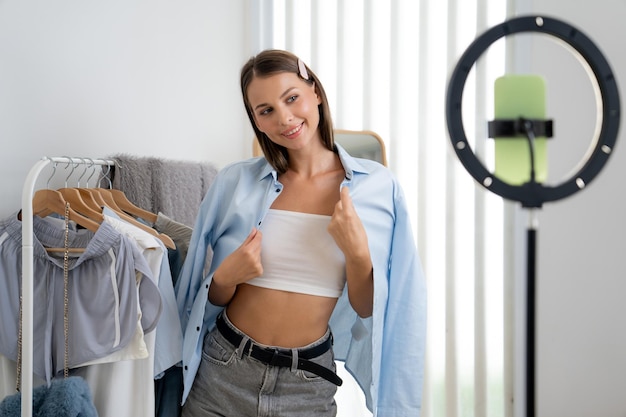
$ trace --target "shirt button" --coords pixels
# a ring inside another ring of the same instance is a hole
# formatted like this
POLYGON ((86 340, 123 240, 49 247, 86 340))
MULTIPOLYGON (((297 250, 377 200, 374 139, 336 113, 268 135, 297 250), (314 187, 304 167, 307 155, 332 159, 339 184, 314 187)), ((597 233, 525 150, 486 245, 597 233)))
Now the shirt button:
POLYGON ((200 327, 197 327, 196 330, 199 331, 200 331, 200 327))
POLYGON ((280 192, 280 189, 278 188, 277 187, 275 191, 278 193, 280 192))
POLYGON ((185 365, 184 368, 186 370, 188 370, 188 366, 185 365))

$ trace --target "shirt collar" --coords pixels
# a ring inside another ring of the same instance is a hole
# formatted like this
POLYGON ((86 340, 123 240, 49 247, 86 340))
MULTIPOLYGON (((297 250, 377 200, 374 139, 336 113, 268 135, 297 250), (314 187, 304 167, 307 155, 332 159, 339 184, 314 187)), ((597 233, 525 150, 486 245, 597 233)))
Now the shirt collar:
POLYGON ((358 173, 369 174, 369 169, 364 166, 359 160, 353 157, 339 144, 335 143, 335 146, 338 152, 339 157, 342 164, 346 173, 346 178, 350 180, 352 179, 354 173, 358 173))
MULTIPOLYGON (((346 173, 346 178, 351 179, 355 172, 359 173, 368 174, 371 172, 356 159, 350 155, 348 153, 341 145, 335 143, 338 155, 346 173)), ((276 182, 277 180, 277 172, 264 157, 259 157, 262 164, 259 171, 258 179, 259 181, 271 174, 276 182)))
POLYGON ((259 182, 271 174, 274 179, 274 181, 277 181, 277 172, 267 160, 266 160, 264 156, 257 157, 259 158, 258 159, 260 164, 259 174, 257 178, 259 182))

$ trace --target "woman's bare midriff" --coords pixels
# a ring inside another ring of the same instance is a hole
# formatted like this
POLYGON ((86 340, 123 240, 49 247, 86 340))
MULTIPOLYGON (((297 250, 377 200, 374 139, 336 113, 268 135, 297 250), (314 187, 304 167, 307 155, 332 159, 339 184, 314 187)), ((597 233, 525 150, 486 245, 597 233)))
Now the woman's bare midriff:
POLYGON ((236 327, 261 344, 290 348, 305 346, 317 340, 324 335, 328 327, 328 322, 338 298, 324 297, 269 289, 246 284, 240 284, 226 311, 229 319, 236 327))

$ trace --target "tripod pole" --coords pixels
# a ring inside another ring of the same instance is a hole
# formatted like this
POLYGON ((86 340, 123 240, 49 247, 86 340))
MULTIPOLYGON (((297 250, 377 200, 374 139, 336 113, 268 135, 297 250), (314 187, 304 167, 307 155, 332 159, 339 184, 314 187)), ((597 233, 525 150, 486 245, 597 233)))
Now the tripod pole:
POLYGON ((526 313, 527 317, 526 326, 526 377, 527 417, 535 417, 535 406, 536 402, 535 395, 536 391, 535 386, 536 375, 535 352, 536 345, 535 341, 536 329, 535 303, 536 287, 536 241, 538 221, 536 209, 532 207, 529 211, 529 223, 527 231, 527 300, 526 313))

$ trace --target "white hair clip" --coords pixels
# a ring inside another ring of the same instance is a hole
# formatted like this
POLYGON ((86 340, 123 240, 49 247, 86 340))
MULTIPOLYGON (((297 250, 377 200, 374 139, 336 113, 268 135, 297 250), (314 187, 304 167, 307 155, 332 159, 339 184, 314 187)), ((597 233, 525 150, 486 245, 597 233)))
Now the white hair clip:
POLYGON ((309 80, 309 77, 308 72, 305 65, 301 59, 298 59, 298 65, 299 73, 302 78, 306 80, 309 80))

